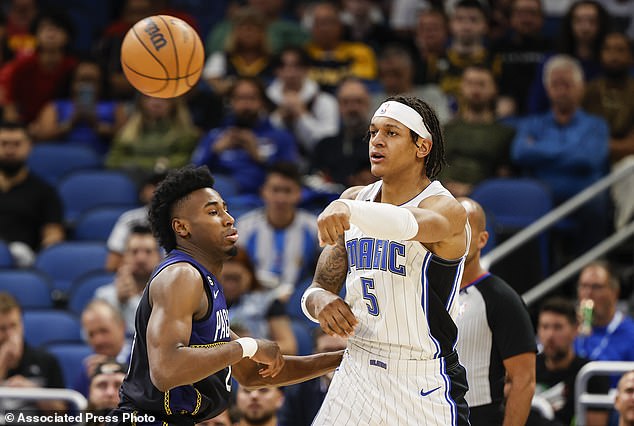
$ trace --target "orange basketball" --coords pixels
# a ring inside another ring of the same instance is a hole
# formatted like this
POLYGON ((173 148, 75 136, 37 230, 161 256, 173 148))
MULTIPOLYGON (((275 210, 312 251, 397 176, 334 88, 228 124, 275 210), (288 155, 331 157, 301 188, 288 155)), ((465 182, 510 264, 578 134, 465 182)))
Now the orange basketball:
POLYGON ((129 82, 139 91, 149 96, 163 98, 170 98, 178 96, 186 92, 196 84, 201 74, 204 62, 204 51, 202 43, 195 30, 181 19, 166 15, 158 15, 145 18, 136 23, 128 32, 123 41, 121 49, 121 61, 124 72, 129 82))

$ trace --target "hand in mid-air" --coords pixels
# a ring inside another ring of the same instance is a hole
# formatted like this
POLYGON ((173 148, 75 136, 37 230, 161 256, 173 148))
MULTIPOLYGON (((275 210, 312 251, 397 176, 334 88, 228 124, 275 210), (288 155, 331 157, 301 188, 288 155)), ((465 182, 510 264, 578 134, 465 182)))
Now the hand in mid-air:
POLYGON ((344 234, 344 232, 350 228, 350 211, 347 205, 336 200, 329 204, 319 216, 317 220, 318 230, 318 235, 320 246, 333 245, 337 243, 339 236, 344 234))
POLYGON ((319 291, 314 294, 315 301, 313 302, 316 309, 316 317, 319 321, 322 329, 325 333, 334 336, 339 336, 344 338, 354 334, 354 329, 358 322, 348 304, 340 297, 330 292, 324 291, 319 291))
POLYGON ((257 339, 258 347, 258 351, 250 358, 255 362, 266 365, 258 371, 262 377, 276 377, 283 368, 285 361, 281 353, 278 344, 272 341, 257 339))

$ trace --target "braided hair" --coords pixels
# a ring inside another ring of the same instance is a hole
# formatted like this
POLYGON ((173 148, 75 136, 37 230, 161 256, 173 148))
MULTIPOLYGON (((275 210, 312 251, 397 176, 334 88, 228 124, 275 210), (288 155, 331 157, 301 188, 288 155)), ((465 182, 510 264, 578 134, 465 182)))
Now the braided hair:
MULTIPOLYGON (((420 114, 423 119, 425 126, 432 136, 432 147, 428 155, 425 160, 425 172, 428 178, 432 181, 439 174, 446 163, 445 158, 443 137, 440 124, 436 114, 432 108, 427 103, 416 97, 408 96, 391 96, 385 101, 393 101, 401 103, 410 107, 420 114)), ((415 144, 420 136, 410 129, 410 133, 415 144)))

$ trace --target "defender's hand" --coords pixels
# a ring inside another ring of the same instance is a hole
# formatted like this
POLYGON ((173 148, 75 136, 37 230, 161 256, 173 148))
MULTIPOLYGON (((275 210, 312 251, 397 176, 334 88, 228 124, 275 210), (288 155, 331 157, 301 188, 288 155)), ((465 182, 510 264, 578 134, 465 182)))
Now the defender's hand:
POLYGON ((344 232, 350 228, 350 211, 347 205, 336 200, 329 204, 319 216, 317 221, 318 227, 318 235, 320 246, 336 244, 339 236, 344 234, 344 232))
POLYGON ((319 291, 312 296, 318 299, 314 302, 316 317, 319 321, 321 327, 325 333, 334 336, 336 335, 345 338, 355 333, 354 329, 358 322, 351 309, 347 303, 340 297, 332 293, 324 291, 319 291))
POLYGON ((266 365, 258 371, 262 377, 273 377, 277 376, 284 366, 285 361, 281 353, 278 344, 272 341, 257 339, 258 347, 258 351, 250 358, 255 362, 266 365))

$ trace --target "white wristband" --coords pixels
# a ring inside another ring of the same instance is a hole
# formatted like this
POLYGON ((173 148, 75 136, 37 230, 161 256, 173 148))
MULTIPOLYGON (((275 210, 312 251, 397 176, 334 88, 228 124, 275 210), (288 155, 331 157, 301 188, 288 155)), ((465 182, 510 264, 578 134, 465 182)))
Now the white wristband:
POLYGON ((350 222, 358 227, 364 233, 372 237, 397 241, 402 241, 409 240, 417 235, 419 228, 418 223, 413 213, 409 209, 386 203, 369 202, 357 200, 343 199, 339 199, 335 201, 341 202, 347 205, 351 213, 350 222))
POLYGON ((309 295, 317 291, 328 291, 324 289, 319 287, 312 287, 310 288, 309 288, 304 292, 300 302, 302 310, 305 316, 310 320, 315 323, 319 323, 319 320, 313 317, 309 312, 306 305, 306 302, 309 295))
POLYGON ((254 338, 248 337, 245 337, 234 340, 241 345, 243 352, 243 357, 251 358, 258 350, 258 346, 257 342, 254 338))

